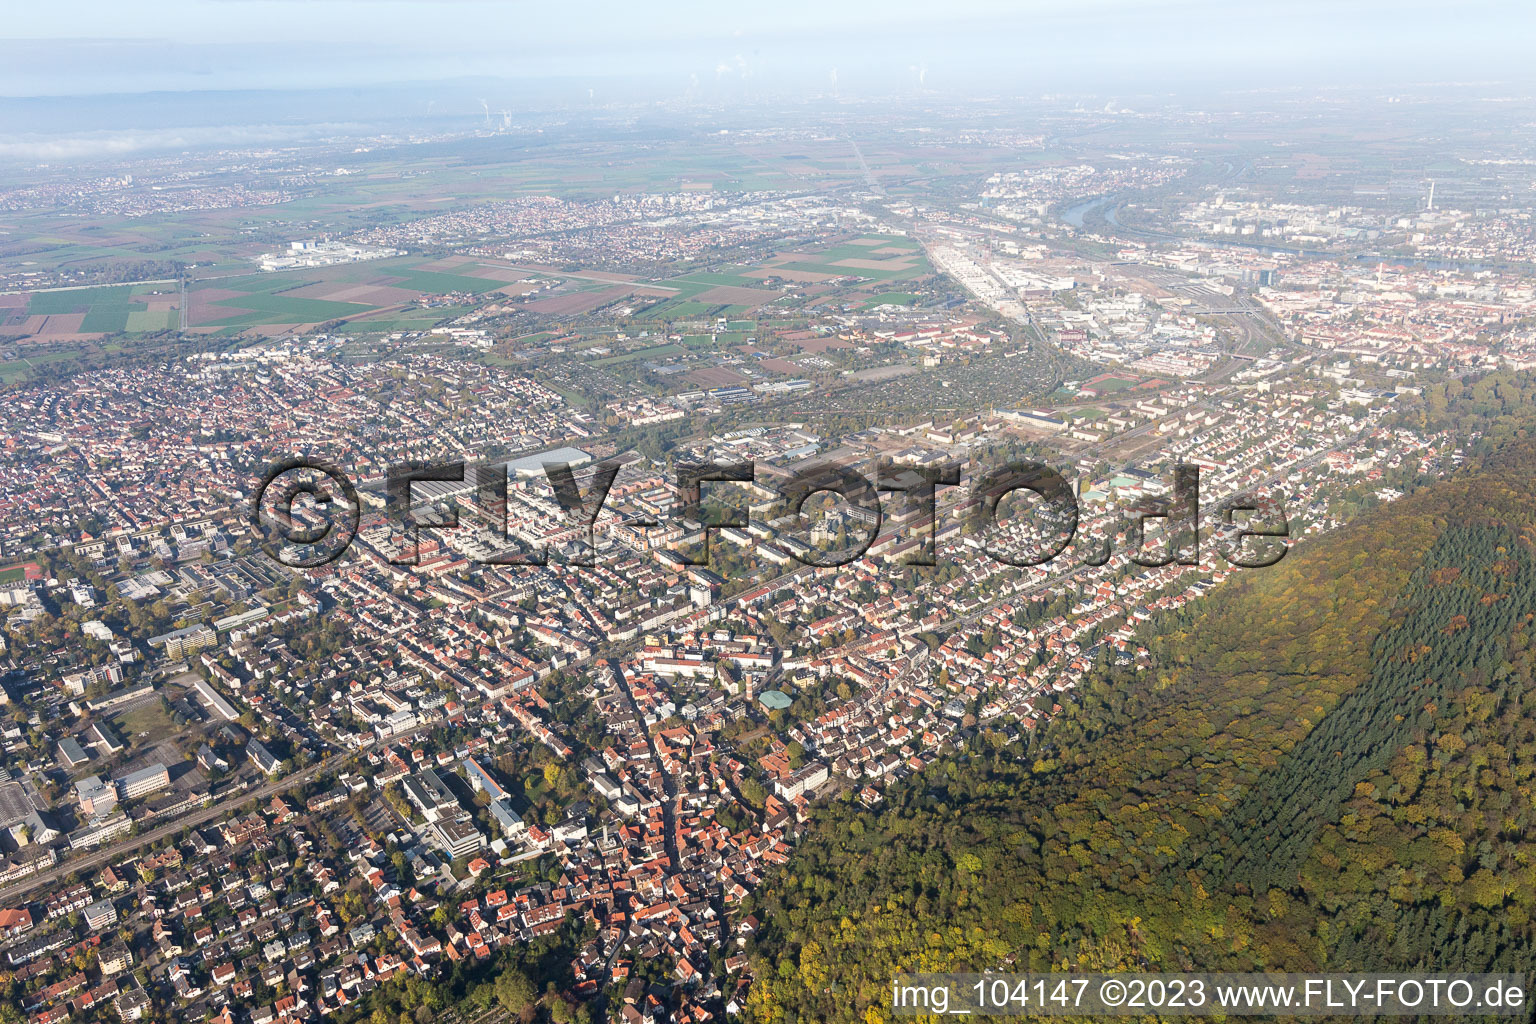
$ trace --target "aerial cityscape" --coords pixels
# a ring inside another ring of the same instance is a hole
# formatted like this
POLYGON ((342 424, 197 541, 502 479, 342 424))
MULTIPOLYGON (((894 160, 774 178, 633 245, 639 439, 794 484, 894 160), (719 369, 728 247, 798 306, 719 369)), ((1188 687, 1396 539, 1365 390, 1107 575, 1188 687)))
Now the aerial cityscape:
POLYGON ((906 1014, 891 980, 915 972, 1449 972, 1517 977, 1536 970, 1536 797, 1536 574, 1536 90, 1521 80, 1346 80, 1209 90, 963 85, 939 58, 860 83, 851 58, 792 90, 753 76, 757 56, 681 73, 676 94, 567 83, 534 100, 466 59, 463 81, 414 85, 402 110, 382 85, 300 81, 311 100, 265 97, 262 81, 134 82, 87 96, 4 78, 0 187, 0 1022, 213 1021, 219 1024, 887 1021, 906 1014))

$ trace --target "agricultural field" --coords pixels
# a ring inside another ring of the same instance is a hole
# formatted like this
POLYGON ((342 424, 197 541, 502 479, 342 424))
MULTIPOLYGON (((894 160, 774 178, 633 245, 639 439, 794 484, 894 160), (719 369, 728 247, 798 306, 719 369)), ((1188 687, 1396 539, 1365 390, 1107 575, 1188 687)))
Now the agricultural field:
POLYGON ((783 285, 792 285, 807 298, 820 298, 850 292, 850 298, 866 307, 889 302, 906 306, 919 301, 915 294, 889 291, 876 295, 868 290, 925 276, 932 271, 918 242, 899 236, 873 236, 852 239, 821 250, 780 252, 756 264, 728 266, 717 270, 689 273, 653 282, 652 287, 669 295, 639 313, 643 318, 670 320, 711 316, 738 317, 784 298, 783 285))
POLYGON ((648 281, 637 276, 592 270, 564 270, 541 264, 514 263, 508 265, 523 272, 563 280, 561 288, 528 301, 523 308, 532 312, 554 316, 575 316, 617 304, 635 309, 638 317, 650 320, 685 320, 715 316, 740 317, 783 297, 782 291, 764 286, 760 279, 748 275, 755 267, 730 268, 727 272, 695 272, 648 281))
MULTIPOLYGON (((214 170, 147 189, 143 183, 79 200, 90 216, 61 220, 54 205, 0 211, 0 274, 17 270, 68 273, 120 262, 163 261, 195 266, 199 275, 241 273, 256 255, 302 233, 294 224, 323 224, 329 233, 340 237, 387 220, 531 195, 551 195, 578 201, 607 199, 614 195, 678 191, 723 193, 840 185, 858 180, 860 170, 846 141, 838 139, 743 143, 733 138, 690 138, 682 145, 662 146, 640 153, 622 142, 587 140, 563 149, 527 145, 514 136, 446 141, 429 146, 336 154, 346 174, 316 173, 297 186, 287 168, 236 175, 214 170)), ((876 156, 877 173, 899 173, 876 156)))
MULTIPOLYGON (((781 291, 763 287, 761 280, 740 272, 697 272, 655 282, 654 288, 668 296, 641 313, 644 318, 682 319, 709 316, 738 316, 782 297, 781 291)), ((752 268, 739 268, 748 271, 752 268)))
POLYGON ((178 329, 180 322, 179 286, 174 280, 131 284, 92 286, 0 295, 0 341, 32 341, 50 342, 93 339, 102 335, 120 333, 141 334, 178 329))
POLYGON ((919 242, 900 236, 871 236, 851 240, 821 250, 808 252, 801 251, 780 253, 764 264, 759 274, 814 284, 845 278, 855 278, 874 283, 910 280, 932 272, 919 242))
POLYGON ((271 273, 261 273, 203 280, 194 285, 189 297, 191 325, 193 330, 268 333, 333 321, 347 321, 352 328, 369 331, 421 330, 483 304, 534 290, 528 272, 497 262, 455 256, 437 259, 405 257, 271 273), (426 306, 422 299, 449 297, 447 302, 426 306))

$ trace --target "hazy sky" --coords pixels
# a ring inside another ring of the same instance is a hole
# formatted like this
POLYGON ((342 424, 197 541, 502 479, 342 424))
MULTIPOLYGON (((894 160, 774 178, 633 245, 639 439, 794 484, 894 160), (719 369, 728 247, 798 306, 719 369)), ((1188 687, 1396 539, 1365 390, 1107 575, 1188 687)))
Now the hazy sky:
POLYGON ((1150 93, 1194 81, 1204 85, 1357 81, 1371 78, 1424 81, 1528 75, 1530 42, 1536 39, 1536 4, 1413 0, 1274 0, 1259 4, 1211 0, 1062 0, 1006 3, 993 0, 798 0, 747 5, 709 0, 546 3, 455 0, 10 0, 2 27, 7 60, 0 65, 0 96, 61 95, 160 90, 343 86, 479 75, 608 79, 645 74, 703 90, 750 81, 754 88, 811 91, 829 86, 834 68, 843 92, 909 85, 941 90, 977 87, 1068 90, 1141 85, 1150 93))

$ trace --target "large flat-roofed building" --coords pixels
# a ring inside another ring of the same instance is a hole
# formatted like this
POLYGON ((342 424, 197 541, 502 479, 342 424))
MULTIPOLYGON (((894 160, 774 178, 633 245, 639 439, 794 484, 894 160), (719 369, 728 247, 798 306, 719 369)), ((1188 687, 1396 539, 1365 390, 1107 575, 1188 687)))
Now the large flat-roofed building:
POLYGON ((434 823, 428 832, 438 846, 452 858, 460 858, 476 852, 485 846, 485 837, 472 823, 463 821, 445 820, 434 823))
POLYGON ((441 819, 456 817, 463 810, 452 793, 433 769, 428 768, 418 772, 404 780, 403 787, 407 797, 430 823, 441 819))
POLYGON ((511 838, 526 831, 526 824, 512 807, 510 797, 489 772, 473 758, 465 758, 464 763, 469 780, 476 791, 485 793, 490 798, 489 813, 504 836, 511 838))
POLYGON ((76 783, 76 798, 81 813, 88 816, 101 816, 109 813, 116 808, 119 798, 117 787, 104 781, 99 777, 93 776, 76 783))
POLYGON ((505 463, 508 475, 520 477, 536 477, 545 475, 545 465, 568 465, 573 467, 580 466, 592 461, 592 456, 583 450, 572 447, 562 447, 557 449, 518 458, 505 463))
POLYGON ((411 708, 402 708, 391 713, 374 724, 374 730, 380 740, 384 740, 396 735, 408 732, 416 728, 420 723, 419 718, 411 708))
POLYGON ((88 755, 77 740, 71 736, 59 741, 59 754, 66 767, 73 768, 85 763, 89 759, 88 755))
POLYGON ((122 752, 126 744, 110 722, 97 722, 92 725, 91 732, 96 742, 107 756, 113 756, 122 752))
POLYGON ((34 808, 23 787, 19 782, 13 780, 0 782, 0 829, 8 828, 22 821, 34 812, 34 808))
POLYGON ((137 701, 149 698, 154 692, 153 684, 145 683, 140 685, 119 690, 97 699, 88 702, 86 707, 93 712, 107 711, 137 701))
POLYGON ((168 787, 170 783, 168 768, 162 764, 154 764, 127 774, 116 780, 119 799, 124 801, 138 798, 168 787))
POLYGON ((1054 433, 1059 433, 1067 429, 1067 423, 1055 414, 1046 411, 1021 409, 1000 411, 999 416, 1006 421, 1029 427, 1054 433))
POLYGON ((829 771, 826 765, 819 762, 813 762, 799 770, 774 782, 775 793, 785 799, 793 799, 803 794, 812 793, 829 780, 829 771))
POLYGON ((401 250, 378 246, 357 244, 340 241, 310 239, 290 242, 288 249, 260 255, 257 259, 263 273, 308 268, 316 268, 385 258, 402 254, 401 250))
POLYGON ((205 680, 199 679, 194 684, 194 688, 205 704, 214 712, 226 721, 234 721, 238 719, 240 713, 205 680))
POLYGON ((84 827, 69 834, 68 840, 72 849, 88 848, 99 845, 131 831, 134 822, 120 811, 103 818, 94 818, 84 827))
POLYGON ((205 624, 199 624, 149 639, 150 646, 163 646, 166 656, 174 660, 179 660, 217 643, 217 633, 205 624))
POLYGON ((82 915, 88 928, 92 931, 99 931, 113 924, 119 919, 114 905, 111 900, 95 900, 82 909, 82 915))

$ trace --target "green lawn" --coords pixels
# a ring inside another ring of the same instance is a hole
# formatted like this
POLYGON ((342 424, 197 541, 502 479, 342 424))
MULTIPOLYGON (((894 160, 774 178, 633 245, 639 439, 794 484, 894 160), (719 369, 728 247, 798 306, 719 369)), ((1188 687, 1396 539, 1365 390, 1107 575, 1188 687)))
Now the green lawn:
POLYGON ((116 721, 125 739, 130 739, 141 733, 146 733, 155 738, 171 735, 176 731, 175 725, 165 713, 160 702, 156 700, 151 700, 141 706, 119 716, 116 721))
POLYGON ((863 308, 871 308, 875 306, 887 304, 904 306, 913 305, 919 300, 919 296, 909 293, 890 292, 873 295, 863 303, 863 308))
POLYGON ((686 351, 683 345, 672 343, 662 345, 598 359, 593 361, 591 365, 600 366, 609 365, 644 359, 653 359, 657 357, 674 354, 686 351))
POLYGON ((32 369, 37 366, 76 358, 82 354, 82 350, 70 348, 51 351, 27 356, 25 359, 0 363, 0 378, 8 383, 29 376, 32 369))
POLYGON ((1139 381, 1117 377, 1109 377, 1085 386, 1103 393, 1113 393, 1134 387, 1139 381))
POLYGON ((644 311, 640 315, 645 319, 695 317, 703 315, 716 308, 714 305, 690 300, 673 299, 665 301, 644 311))

